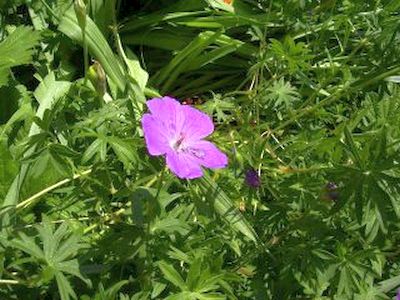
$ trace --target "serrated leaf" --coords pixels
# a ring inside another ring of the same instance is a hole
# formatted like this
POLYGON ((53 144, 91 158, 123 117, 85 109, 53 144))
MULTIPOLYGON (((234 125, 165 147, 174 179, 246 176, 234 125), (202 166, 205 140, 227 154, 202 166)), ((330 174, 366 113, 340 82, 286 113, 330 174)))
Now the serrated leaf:
POLYGON ((7 37, 0 43, 0 86, 6 83, 9 71, 9 68, 21 65, 30 63, 34 52, 34 47, 37 46, 40 38, 39 32, 35 31, 30 27, 24 26, 19 26, 7 37))

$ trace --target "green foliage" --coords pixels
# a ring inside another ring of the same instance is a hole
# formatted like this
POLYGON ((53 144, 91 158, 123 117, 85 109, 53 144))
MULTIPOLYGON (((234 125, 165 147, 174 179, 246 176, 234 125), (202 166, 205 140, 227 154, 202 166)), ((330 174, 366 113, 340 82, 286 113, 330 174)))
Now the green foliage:
POLYGON ((289 74, 293 74, 299 70, 306 70, 310 67, 308 62, 313 56, 309 54, 309 50, 305 47, 307 46, 302 42, 296 43, 292 38, 286 37, 283 42, 275 39, 271 39, 271 50, 274 56, 278 61, 282 61, 284 66, 288 68, 289 74))
POLYGON ((38 1, 2 1, 0 8, 0 299, 80 299, 85 300, 210 299, 392 299, 400 285, 399 245, 400 237, 400 175, 399 162, 400 140, 399 34, 398 1, 303 1, 198 0, 160 1, 92 0, 86 3, 86 24, 84 33, 78 23, 72 0, 42 0, 38 1), (215 123, 215 131, 210 139, 229 156, 229 166, 222 170, 206 171, 203 178, 191 181, 179 180, 166 168, 164 159, 149 156, 144 142, 140 119, 146 110, 145 100, 159 95, 171 95, 208 113, 215 123), (248 169, 260 174, 261 187, 257 188, 247 185, 245 178, 248 169))
POLYGON ((9 187, 11 184, 14 177, 18 171, 18 164, 13 158, 6 144, 6 140, 0 140, 0 176, 0 198, 4 198, 7 192, 9 187))
POLYGON ((33 238, 21 232, 18 239, 11 240, 11 246, 24 252, 29 255, 30 259, 26 260, 22 259, 13 263, 17 265, 25 263, 36 262, 40 264, 40 276, 36 285, 40 286, 49 282, 55 279, 57 283, 59 293, 62 300, 67 300, 72 298, 76 298, 76 295, 72 288, 70 283, 66 276, 68 274, 79 278, 87 283, 91 282, 86 280, 81 273, 79 268, 79 264, 75 256, 84 246, 79 242, 80 236, 76 234, 70 235, 70 230, 66 222, 62 223, 54 232, 54 227, 47 220, 42 225, 36 227, 42 247, 38 246, 33 238))
POLYGON ((34 47, 38 45, 40 35, 38 31, 33 31, 32 28, 25 26, 18 26, 2 41, 0 43, 0 87, 7 83, 7 79, 10 72, 10 68, 21 65, 31 63, 34 51, 34 47))

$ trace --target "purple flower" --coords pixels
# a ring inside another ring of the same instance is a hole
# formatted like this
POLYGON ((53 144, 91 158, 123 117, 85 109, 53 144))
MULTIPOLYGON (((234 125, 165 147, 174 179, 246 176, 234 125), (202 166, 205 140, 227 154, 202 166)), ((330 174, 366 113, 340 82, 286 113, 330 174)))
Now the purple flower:
POLYGON ((400 289, 397 291, 396 300, 400 300, 400 289))
POLYGON ((209 168, 223 168, 227 166, 228 161, 227 156, 223 153, 212 143, 202 139, 210 135, 214 130, 214 126, 210 117, 204 113, 188 105, 182 105, 176 100, 167 96, 162 98, 157 98, 146 101, 150 112, 143 115, 142 120, 142 125, 147 148, 150 154, 154 156, 165 155, 167 165, 171 171, 180 178, 184 178, 191 179, 201 177, 203 174, 201 166, 209 168))
POLYGON ((245 176, 245 181, 248 186, 255 188, 257 188, 261 186, 261 180, 257 172, 253 169, 250 169, 246 171, 245 176))

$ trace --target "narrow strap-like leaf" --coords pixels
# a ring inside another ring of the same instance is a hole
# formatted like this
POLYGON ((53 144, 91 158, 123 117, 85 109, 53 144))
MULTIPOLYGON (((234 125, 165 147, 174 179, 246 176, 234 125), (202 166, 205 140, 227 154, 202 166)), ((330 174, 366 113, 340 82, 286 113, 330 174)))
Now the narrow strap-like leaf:
POLYGON ((232 202, 227 195, 209 175, 205 172, 204 176, 199 182, 199 186, 208 201, 212 201, 215 209, 217 213, 223 217, 234 229, 240 232, 253 241, 257 243, 258 239, 257 235, 253 228, 250 224, 237 208, 234 206, 232 202))

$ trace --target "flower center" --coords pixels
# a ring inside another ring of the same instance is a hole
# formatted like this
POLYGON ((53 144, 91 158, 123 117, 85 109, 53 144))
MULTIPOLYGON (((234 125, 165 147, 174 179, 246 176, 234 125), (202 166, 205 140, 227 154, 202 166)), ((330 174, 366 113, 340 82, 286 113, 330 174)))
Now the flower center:
POLYGON ((179 137, 176 141, 174 141, 171 145, 173 149, 177 151, 181 151, 185 148, 183 144, 184 138, 184 137, 181 133, 179 137))
POLYGON ((171 147, 177 152, 181 152, 185 153, 190 154, 200 159, 203 159, 205 155, 204 151, 200 149, 193 148, 185 144, 185 137, 182 135, 184 134, 180 134, 178 139, 177 139, 171 143, 171 147))

